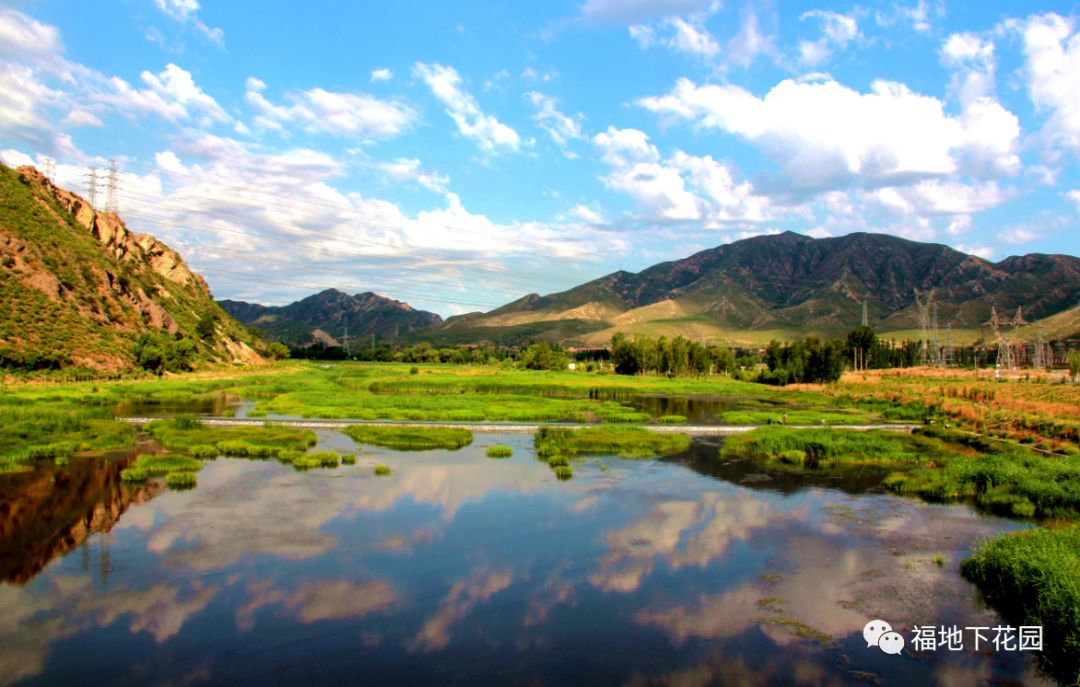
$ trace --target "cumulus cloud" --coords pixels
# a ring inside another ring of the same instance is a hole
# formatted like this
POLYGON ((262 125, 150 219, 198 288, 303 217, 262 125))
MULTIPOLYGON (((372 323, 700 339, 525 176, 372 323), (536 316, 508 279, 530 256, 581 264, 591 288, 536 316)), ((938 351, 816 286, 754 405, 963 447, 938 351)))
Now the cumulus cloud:
POLYGON ((190 24, 204 37, 220 46, 224 46, 224 33, 222 29, 208 26, 198 18, 198 12, 201 4, 196 0, 155 0, 156 6, 167 16, 181 23, 190 24))
POLYGON ((393 100, 386 100, 362 93, 331 92, 321 88, 286 94, 288 105, 274 104, 263 95, 267 84, 252 76, 247 82, 245 99, 258 113, 254 121, 256 126, 263 129, 284 130, 293 125, 309 132, 366 140, 391 138, 408 129, 417 119, 417 113, 406 104, 393 100))
POLYGON ((971 33, 956 33, 949 36, 941 48, 940 54, 942 62, 953 71, 950 81, 950 90, 964 106, 968 106, 980 99, 991 95, 994 91, 995 71, 995 55, 993 42, 971 33))
POLYGON ((846 48, 850 42, 860 37, 860 33, 856 17, 824 10, 811 10, 801 15, 800 20, 815 19, 821 23, 821 34, 819 38, 813 41, 799 41, 799 61, 806 66, 815 67, 824 63, 830 58, 834 50, 846 48))
POLYGON ((601 180, 607 188, 628 195, 643 209, 642 219, 657 221, 704 221, 706 227, 713 227, 730 222, 756 222, 768 218, 768 200, 755 193, 750 182, 737 183, 730 168, 708 156, 694 156, 678 150, 668 160, 662 160, 658 149, 650 143, 646 134, 638 130, 609 128, 593 137, 593 144, 601 153, 601 159, 612 168, 601 180))
POLYGON ((784 80, 760 98, 737 85, 699 85, 681 78, 667 95, 639 99, 639 105, 668 119, 690 121, 700 128, 722 130, 752 142, 781 165, 784 183, 793 189, 818 190, 845 184, 870 184, 955 173, 966 160, 1006 173, 1019 168, 1018 147, 1019 128, 1018 119, 995 102, 981 99, 960 117, 947 115, 940 100, 913 92, 904 84, 876 80, 868 93, 858 92, 830 79, 800 81, 784 80))
POLYGON ((462 80, 457 71, 452 67, 435 64, 416 63, 413 70, 414 76, 425 82, 437 99, 446 106, 446 112, 456 124, 460 133, 475 143, 485 152, 494 152, 500 150, 517 150, 520 144, 520 138, 516 131, 493 116, 484 113, 473 96, 461 88, 462 80))
POLYGON ((393 72, 387 68, 377 68, 371 72, 370 80, 373 82, 379 82, 388 81, 393 78, 393 72))
POLYGON ((1075 33, 1075 20, 1052 13, 1035 15, 1022 22, 1014 22, 1010 25, 1022 34, 1025 57, 1024 71, 1029 95, 1037 110, 1049 115, 1042 132, 1049 144, 1062 146, 1080 157, 1080 100, 1075 96, 1080 90, 1080 34, 1075 33))

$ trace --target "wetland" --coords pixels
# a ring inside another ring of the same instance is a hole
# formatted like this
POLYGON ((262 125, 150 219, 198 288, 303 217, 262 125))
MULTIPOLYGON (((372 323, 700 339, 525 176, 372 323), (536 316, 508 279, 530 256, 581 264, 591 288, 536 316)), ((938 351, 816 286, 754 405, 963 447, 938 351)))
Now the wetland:
POLYGON ((1059 431, 1023 446, 988 431, 976 440, 958 420, 922 398, 860 401, 842 388, 768 389, 733 382, 431 368, 414 375, 392 365, 288 365, 267 372, 91 385, 28 385, 4 388, 0 406, 11 420, 0 437, 7 474, 0 475, 0 609, 0 684, 304 684, 340 681, 391 684, 986 684, 1068 684, 1076 673, 1080 601, 1075 540, 1080 469, 1059 431), (914 626, 992 627, 1043 624, 1046 651, 914 651, 914 626), (534 435, 409 427, 302 430, 273 426, 274 418, 460 419, 593 422, 587 429, 545 428, 534 435), (827 429, 765 427, 727 439, 652 433, 632 425, 680 415, 693 423, 730 423, 786 413, 827 429), (908 649, 896 657, 865 645, 863 624, 880 617, 908 639, 908 649), (850 432, 830 425, 909 420, 917 413, 935 424, 913 434, 850 432), (267 418, 267 427, 209 427, 197 417, 235 414, 267 418), (150 409, 172 418, 133 428, 110 417, 150 409), (1038 442, 1059 451, 1031 451, 1038 442))

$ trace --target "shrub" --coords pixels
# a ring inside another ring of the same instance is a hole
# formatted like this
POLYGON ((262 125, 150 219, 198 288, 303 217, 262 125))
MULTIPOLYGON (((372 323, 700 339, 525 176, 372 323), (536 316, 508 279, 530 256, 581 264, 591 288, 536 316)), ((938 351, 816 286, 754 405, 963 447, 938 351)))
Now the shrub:
POLYGON ((563 481, 570 479, 573 474, 572 468, 568 465, 561 465, 554 468, 555 474, 558 480, 563 481))
POLYGON ((350 453, 341 455, 341 460, 342 464, 351 465, 357 463, 357 458, 355 454, 350 453))
POLYGON ((504 458, 512 456, 513 452, 512 448, 508 446, 498 445, 487 447, 486 455, 491 458, 504 458))
POLYGON ((379 464, 374 466, 374 474, 380 476, 390 475, 392 472, 391 468, 385 465, 379 464))

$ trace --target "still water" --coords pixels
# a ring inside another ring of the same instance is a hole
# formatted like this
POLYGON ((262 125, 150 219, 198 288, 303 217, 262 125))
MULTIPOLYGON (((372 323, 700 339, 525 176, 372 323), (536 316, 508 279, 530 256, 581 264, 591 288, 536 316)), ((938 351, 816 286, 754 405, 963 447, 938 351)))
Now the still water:
MULTIPOLYGON (((875 479, 799 481, 748 463, 720 463, 714 445, 697 442, 686 455, 667 460, 582 459, 575 461, 573 479, 561 483, 534 454, 529 436, 480 434, 473 445, 457 451, 400 452, 364 446, 357 465, 302 473, 278 463, 221 458, 207 463, 193 491, 127 487, 116 479, 121 459, 72 459, 79 478, 65 478, 48 466, 0 486, 4 522, 17 523, 2 532, 3 580, 0 584, 0 684, 106 684, 653 685, 776 685, 1041 683, 1029 653, 978 651, 884 654, 861 639, 865 622, 880 617, 909 639, 913 624, 995 626, 1003 622, 955 570, 974 542, 1018 526, 959 506, 926 505, 867 490, 875 479), (490 444, 511 445, 513 458, 489 460, 483 450, 490 444), (375 462, 392 466, 388 478, 372 475, 375 462)), ((329 430, 320 436, 320 448, 354 449, 351 439, 329 430)))

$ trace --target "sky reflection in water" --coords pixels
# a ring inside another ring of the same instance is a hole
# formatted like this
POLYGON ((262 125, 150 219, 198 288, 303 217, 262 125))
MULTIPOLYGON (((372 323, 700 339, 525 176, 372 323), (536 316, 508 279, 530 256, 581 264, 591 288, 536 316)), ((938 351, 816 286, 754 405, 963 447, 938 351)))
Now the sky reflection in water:
MULTIPOLYGON (((976 515, 964 507, 929 506, 888 496, 814 487, 791 491, 781 479, 741 485, 733 478, 759 467, 713 465, 729 482, 690 470, 714 460, 715 447, 700 445, 677 461, 579 460, 572 480, 560 483, 534 453, 529 435, 478 435, 475 444, 459 451, 399 452, 365 446, 357 465, 302 473, 273 462, 221 459, 207 463, 195 491, 167 491, 129 507, 110 533, 92 535, 81 549, 56 559, 27 584, 0 584, 0 682, 35 684, 303 684, 336 681, 388 684, 596 684, 600 685, 847 684, 861 671, 877 674, 885 684, 975 685, 989 679, 1040 680, 1021 654, 972 653, 887 656, 861 641, 863 623, 879 616, 909 637, 911 624, 996 625, 1001 620, 977 602, 977 592, 954 571, 972 542, 1016 525, 976 515), (493 461, 483 454, 491 443, 514 446, 513 458, 493 461), (390 477, 373 476, 375 462, 394 467, 390 477)), ((352 449, 349 438, 329 431, 320 437, 321 447, 352 449)))

